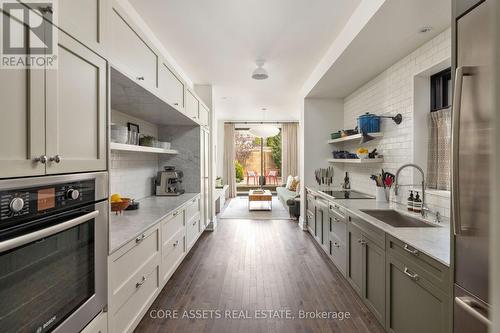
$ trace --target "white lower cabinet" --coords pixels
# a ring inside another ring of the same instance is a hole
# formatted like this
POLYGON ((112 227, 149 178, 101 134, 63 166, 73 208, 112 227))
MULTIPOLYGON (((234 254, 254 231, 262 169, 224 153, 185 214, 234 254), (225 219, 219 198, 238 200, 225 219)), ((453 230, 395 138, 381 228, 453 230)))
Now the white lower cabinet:
POLYGON ((132 332, 138 324, 162 289, 171 277, 184 258, 187 252, 201 235, 199 204, 199 194, 146 231, 113 253, 108 258, 108 327, 110 333, 121 333, 132 332), (190 220, 186 219, 191 216, 190 220))
POLYGON ((122 333, 127 332, 131 332, 142 318, 154 299, 160 289, 160 283, 159 274, 161 249, 160 246, 160 229, 156 226, 142 234, 111 255, 109 262, 109 286, 108 290, 109 324, 110 332, 122 333))
POLYGON ((107 312, 102 312, 94 318, 80 333, 106 333, 108 332, 107 325, 108 324, 107 319, 107 312))

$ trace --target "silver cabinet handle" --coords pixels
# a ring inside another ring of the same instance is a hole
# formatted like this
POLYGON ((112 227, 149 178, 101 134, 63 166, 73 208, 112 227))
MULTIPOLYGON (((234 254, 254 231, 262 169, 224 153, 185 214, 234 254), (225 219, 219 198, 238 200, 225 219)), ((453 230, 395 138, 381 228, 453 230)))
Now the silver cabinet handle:
POLYGON ((136 288, 138 288, 142 286, 145 282, 146 281, 146 277, 144 276, 143 275, 141 281, 137 282, 136 284, 136 288))
POLYGON ((44 164, 46 163, 48 159, 47 160, 47 156, 43 155, 40 156, 35 158, 34 161, 37 162, 44 164))
POLYGON ((178 106, 180 104, 178 103, 174 103, 174 106, 178 106))
POLYGON ((173 214, 173 217, 176 217, 177 216, 179 212, 177 211, 176 210, 173 214))
POLYGON ((10 239, 0 242, 0 253, 35 241, 45 238, 73 227, 86 222, 97 217, 99 215, 99 211, 95 211, 91 212, 59 224, 43 229, 25 235, 10 239))
POLYGON ((141 235, 135 239, 135 242, 138 243, 142 242, 146 237, 146 236, 147 235, 143 234, 141 235))
POLYGON ((405 244, 403 248, 405 248, 403 249, 413 255, 418 255, 419 251, 415 249, 412 250, 408 245, 409 244, 405 244))
POLYGON ((334 217, 333 220, 338 223, 341 221, 338 219, 339 218, 334 217))
POLYGON ((486 310, 483 305, 473 299, 469 297, 465 296, 466 297, 455 297, 455 303, 472 316, 474 317, 481 322, 486 325, 490 327, 491 323, 490 319, 485 316, 476 309, 479 309, 486 310))
POLYGON ((451 177, 452 183, 452 210, 454 235, 460 235, 462 231, 460 216, 459 197, 459 143, 460 121, 463 81, 463 77, 473 75, 475 71, 475 67, 461 66, 456 69, 455 84, 452 118, 452 158, 451 169, 452 173, 451 177))
POLYGON ((174 247, 178 246, 179 242, 177 239, 173 244, 173 248, 174 247))
POLYGON ((54 156, 49 158, 49 161, 52 162, 60 163, 61 162, 61 158, 60 155, 56 155, 54 156))
POLYGON ((140 81, 144 81, 144 76, 140 76, 136 78, 136 79, 140 81))
POLYGON ((413 280, 416 281, 419 279, 419 275, 415 273, 411 273, 409 269, 406 266, 404 269, 404 273, 413 280))
POLYGON ((198 221, 197 219, 196 221, 193 221, 195 222, 191 225, 195 226, 198 221))

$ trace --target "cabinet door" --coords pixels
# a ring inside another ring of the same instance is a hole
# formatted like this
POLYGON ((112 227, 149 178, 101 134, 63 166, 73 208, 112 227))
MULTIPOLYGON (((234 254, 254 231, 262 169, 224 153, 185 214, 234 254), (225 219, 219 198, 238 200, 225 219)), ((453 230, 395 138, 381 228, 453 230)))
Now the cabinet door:
POLYGON ((204 172, 203 171, 204 177, 204 189, 203 193, 204 197, 203 200, 204 204, 204 215, 205 217, 204 221, 206 227, 210 223, 211 217, 211 207, 209 198, 210 194, 210 167, 209 169, 210 163, 210 133, 207 131, 203 131, 204 137, 204 144, 203 149, 204 153, 204 159, 203 157, 204 162, 203 166, 204 172))
MULTIPOLYGON (((0 69, 0 98, 2 105, 0 109, 0 178, 30 176, 41 175, 45 173, 45 163, 35 162, 35 158, 45 155, 45 125, 44 102, 44 69, 0 69)), ((23 29, 28 37, 28 27, 12 20, 13 29, 23 29)), ((5 14, 0 11, 3 20, 7 20, 5 14)), ((27 42, 24 46, 27 53, 28 47, 27 42)), ((22 45, 23 41, 19 41, 18 45, 22 45)))
POLYGON ((188 116, 194 120, 198 121, 199 113, 199 102, 197 98, 188 90, 186 92, 186 107, 185 105, 186 115, 188 116))
POLYGON ((371 241, 363 237, 362 246, 364 247, 363 256, 363 299, 372 312, 383 326, 385 322, 385 251, 371 241))
POLYGON ((348 244, 347 245, 348 252, 347 257, 347 278, 350 283, 355 290, 360 296, 362 295, 363 279, 363 248, 361 244, 362 240, 362 235, 359 229, 351 225, 349 225, 348 235, 347 240, 348 244))
POLYGON ((113 6, 110 22, 111 36, 111 63, 118 66, 118 69, 128 75, 137 82, 145 86, 150 89, 156 89, 157 85, 157 67, 158 59, 157 55, 132 28, 126 20, 126 17, 117 6, 113 6))
POLYGON ((46 137, 47 155, 49 159, 47 166, 47 173, 53 174, 62 173, 106 170, 106 130, 107 108, 106 91, 107 93, 106 61, 64 33, 59 31, 58 44, 58 70, 48 70, 46 83, 46 120, 47 128, 46 137))
POLYGON ((185 110, 184 109, 184 84, 169 68, 163 61, 159 66, 158 75, 158 86, 161 96, 172 106, 181 111, 185 110))
POLYGON ((209 126, 209 116, 210 112, 209 111, 204 105, 200 103, 199 108, 199 119, 200 125, 205 126, 209 126))
POLYGON ((99 53, 103 53, 107 41, 105 29, 106 28, 105 19, 107 15, 108 6, 109 2, 104 0, 64 0, 58 2, 59 9, 58 20, 58 24, 60 28, 79 41, 99 53))
POLYGON ((388 256, 386 289, 387 297, 386 329, 391 332, 418 333, 422 332, 431 333, 449 332, 449 305, 448 296, 442 291, 420 275, 417 269, 407 265, 399 258, 392 256, 388 256))

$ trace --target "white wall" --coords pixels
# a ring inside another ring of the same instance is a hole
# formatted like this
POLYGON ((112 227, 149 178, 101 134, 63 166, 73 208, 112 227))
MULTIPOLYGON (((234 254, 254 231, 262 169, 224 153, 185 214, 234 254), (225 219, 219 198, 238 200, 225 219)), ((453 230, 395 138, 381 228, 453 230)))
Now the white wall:
MULTIPOLYGON (((384 133, 383 138, 372 141, 365 145, 369 150, 376 148, 384 157, 384 162, 379 165, 346 165, 345 170, 350 172, 352 188, 368 193, 375 194, 374 182, 369 179, 371 174, 380 173, 382 168, 386 171, 395 173, 402 164, 414 162, 414 143, 422 136, 427 134, 414 132, 414 79, 416 75, 447 61, 451 55, 451 33, 448 29, 401 60, 345 98, 344 105, 344 128, 354 128, 360 115, 368 112, 380 115, 388 115, 392 116, 400 112, 403 116, 403 121, 399 126, 389 119, 382 119, 381 129, 384 133)), ((431 208, 438 208, 442 214, 449 217, 449 195, 447 200, 439 193, 437 198, 428 197, 431 208)), ((406 184, 420 182, 419 178, 413 179, 413 172, 408 169, 402 172, 401 182, 406 184)), ((354 151, 357 147, 356 143, 343 145, 347 150, 354 151)), ((401 198, 405 198, 406 194, 402 191, 401 198)), ((420 166, 426 171, 426 165, 420 166)))

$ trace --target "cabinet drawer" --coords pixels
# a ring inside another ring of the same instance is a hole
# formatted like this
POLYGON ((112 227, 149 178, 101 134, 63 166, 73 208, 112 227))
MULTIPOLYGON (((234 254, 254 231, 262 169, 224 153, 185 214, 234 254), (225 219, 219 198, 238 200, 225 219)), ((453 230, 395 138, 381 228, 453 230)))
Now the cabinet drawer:
POLYGON ((193 199, 186 205, 185 210, 186 221, 190 221, 194 216, 200 213, 200 199, 201 198, 197 197, 193 199))
POLYGON ((402 260, 416 266, 419 271, 419 274, 447 293, 449 293, 449 268, 437 261, 433 259, 409 245, 396 238, 388 235, 387 248, 387 252, 397 256, 402 260))
POLYGON ((158 74, 158 88, 162 97, 172 106, 179 110, 183 111, 184 107, 184 84, 170 69, 163 61, 159 67, 158 74))
POLYGON ((154 300, 160 286, 159 281, 159 265, 147 266, 148 270, 145 270, 140 276, 138 280, 133 280, 129 286, 126 287, 132 291, 123 304, 119 308, 113 307, 113 311, 111 324, 113 328, 112 332, 116 333, 131 332, 135 327, 154 300))
POLYGON ((107 333, 108 331, 107 329, 108 327, 107 312, 102 312, 92 320, 80 333, 107 333))
POLYGON ((185 223, 184 222, 184 211, 182 210, 177 210, 173 212, 171 216, 167 217, 164 221, 162 225, 162 237, 164 241, 168 240, 173 236, 180 230, 184 230, 185 223))
POLYGON ((177 266, 181 261, 185 252, 186 246, 185 242, 186 238, 185 230, 183 229, 176 234, 168 240, 163 244, 162 253, 162 280, 165 284, 175 270, 177 266))
POLYGON ((347 223, 345 222, 345 218, 342 218, 337 214, 331 211, 330 210, 329 219, 329 229, 330 233, 333 233, 344 245, 346 241, 347 227, 347 223))
POLYGON ((192 218, 188 223, 187 221, 187 232, 186 230, 187 236, 186 234, 187 240, 187 245, 188 249, 192 247, 198 236, 200 231, 200 214, 198 214, 192 218))
POLYGON ((355 216, 349 215, 348 217, 349 223, 350 223, 358 228, 362 231, 364 237, 368 238, 372 241, 378 246, 385 249, 385 232, 373 226, 369 223, 355 216))
POLYGON ((124 285, 136 275, 146 264, 159 258, 159 252, 160 248, 159 243, 159 232, 158 227, 145 232, 132 241, 128 243, 111 256, 110 269, 109 276, 112 298, 119 294, 124 285))
POLYGON ((346 271, 346 245, 339 240, 334 234, 330 233, 329 242, 329 254, 332 260, 337 267, 342 273, 345 277, 346 271))
POLYGON ((128 19, 118 6, 114 5, 111 15, 110 24, 112 33, 111 46, 111 63, 118 65, 120 70, 129 75, 139 83, 144 85, 151 89, 157 88, 157 67, 158 59, 157 55, 131 26, 128 22, 128 19))
POLYGON ((306 208, 311 211, 314 211, 315 207, 315 199, 313 195, 309 194, 307 194, 306 201, 306 208))

